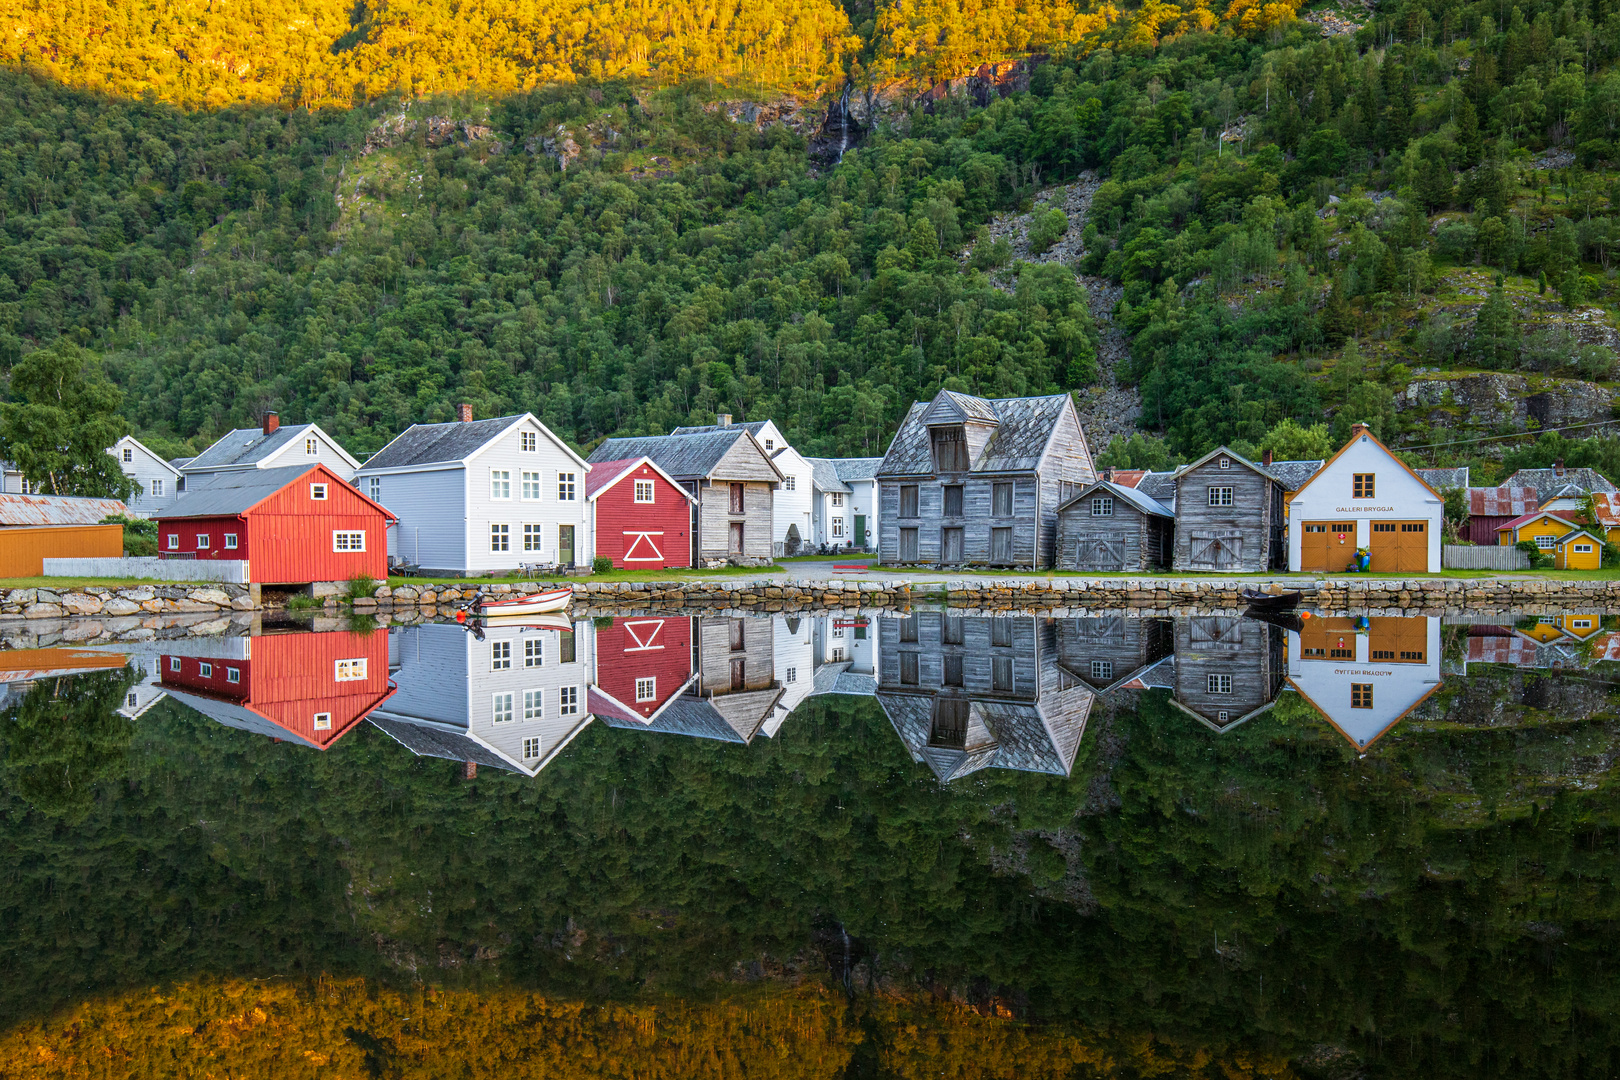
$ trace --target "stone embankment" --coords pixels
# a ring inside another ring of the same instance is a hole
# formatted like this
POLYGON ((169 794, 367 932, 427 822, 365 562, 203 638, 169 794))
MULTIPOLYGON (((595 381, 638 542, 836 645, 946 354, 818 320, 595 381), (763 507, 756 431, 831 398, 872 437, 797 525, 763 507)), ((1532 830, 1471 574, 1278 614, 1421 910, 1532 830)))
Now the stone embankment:
POLYGON ((199 585, 148 585, 119 587, 37 588, 0 589, 0 615, 33 619, 91 616, 138 617, 256 610, 259 606, 249 588, 232 584, 215 583, 199 585))

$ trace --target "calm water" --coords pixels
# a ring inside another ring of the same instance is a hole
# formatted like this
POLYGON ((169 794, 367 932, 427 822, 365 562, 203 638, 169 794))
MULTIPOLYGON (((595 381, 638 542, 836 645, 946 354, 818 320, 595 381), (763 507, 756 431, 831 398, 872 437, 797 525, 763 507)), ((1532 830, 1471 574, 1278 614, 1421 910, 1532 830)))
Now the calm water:
POLYGON ((1620 1072, 1616 667, 1620 637, 1591 612, 1508 621, 971 618, 924 611, 909 617, 688 618, 622 616, 547 627, 280 628, 254 636, 1 652, 4 834, 0 841, 0 1075, 652 1076, 1539 1076, 1602 1077, 1620 1072))

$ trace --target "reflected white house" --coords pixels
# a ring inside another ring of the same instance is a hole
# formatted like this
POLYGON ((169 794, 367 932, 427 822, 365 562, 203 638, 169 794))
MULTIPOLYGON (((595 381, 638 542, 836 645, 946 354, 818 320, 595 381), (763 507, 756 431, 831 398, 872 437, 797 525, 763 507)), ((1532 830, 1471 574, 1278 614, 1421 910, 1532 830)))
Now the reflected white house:
POLYGON ((1440 618, 1432 616, 1413 617, 1311 618, 1301 631, 1289 633, 1288 683, 1358 750, 1365 751, 1441 685, 1440 618))

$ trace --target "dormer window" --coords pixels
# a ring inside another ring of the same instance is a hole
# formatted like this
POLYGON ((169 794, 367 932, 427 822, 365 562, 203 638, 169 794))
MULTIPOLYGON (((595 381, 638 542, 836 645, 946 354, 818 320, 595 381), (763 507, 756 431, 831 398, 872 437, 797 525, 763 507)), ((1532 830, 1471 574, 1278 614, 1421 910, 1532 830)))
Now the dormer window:
POLYGON ((935 427, 930 429, 936 472, 964 472, 969 469, 968 450, 964 427, 959 426, 935 427))

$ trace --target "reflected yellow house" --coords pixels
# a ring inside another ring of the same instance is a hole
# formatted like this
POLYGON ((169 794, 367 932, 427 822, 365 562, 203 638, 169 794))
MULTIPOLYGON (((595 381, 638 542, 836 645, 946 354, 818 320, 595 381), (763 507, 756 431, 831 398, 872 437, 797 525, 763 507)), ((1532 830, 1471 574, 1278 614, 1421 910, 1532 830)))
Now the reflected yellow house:
POLYGON ((1561 615, 1541 617, 1531 628, 1515 630, 1519 635, 1543 645, 1564 639, 1582 642, 1602 632, 1602 617, 1595 613, 1570 613, 1561 615))

